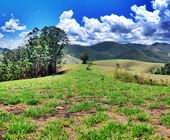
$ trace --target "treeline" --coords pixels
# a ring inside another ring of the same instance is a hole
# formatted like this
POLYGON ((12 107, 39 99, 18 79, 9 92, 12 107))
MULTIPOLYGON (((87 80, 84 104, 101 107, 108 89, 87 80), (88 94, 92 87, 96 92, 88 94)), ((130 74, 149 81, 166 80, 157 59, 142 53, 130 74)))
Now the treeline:
POLYGON ((16 80, 19 79, 32 78, 56 74, 57 71, 59 67, 64 53, 63 52, 64 47, 69 43, 68 37, 64 31, 54 26, 49 26, 51 27, 44 27, 43 29, 39 30, 38 28, 34 28, 26 37, 26 41, 25 45, 16 49, 7 51, 3 55, 3 59, 0 65, 0 81, 16 80))
POLYGON ((166 75, 170 75, 170 63, 166 63, 163 67, 158 68, 155 70, 153 70, 153 73, 156 74, 166 75))

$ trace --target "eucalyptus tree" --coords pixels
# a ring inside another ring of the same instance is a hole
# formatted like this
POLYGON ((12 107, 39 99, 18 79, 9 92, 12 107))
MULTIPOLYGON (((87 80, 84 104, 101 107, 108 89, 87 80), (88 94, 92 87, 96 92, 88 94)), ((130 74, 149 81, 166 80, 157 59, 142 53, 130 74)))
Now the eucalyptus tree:
POLYGON ((48 74, 56 74, 56 71, 58 67, 57 64, 60 64, 64 53, 63 52, 64 47, 69 44, 69 40, 65 32, 59 28, 58 28, 54 26, 49 26, 51 27, 44 27, 41 31, 41 37, 39 38, 45 42, 44 45, 47 45, 49 50, 49 59, 48 74))
POLYGON ((23 46, 16 49, 5 52, 4 55, 2 62, 0 65, 0 81, 4 81, 18 79, 29 78, 43 76, 49 75, 56 74, 57 69, 61 62, 63 55, 63 50, 66 45, 68 45, 69 41, 67 36, 65 32, 59 28, 58 28, 54 26, 49 26, 51 27, 45 27, 41 30, 37 29, 39 28, 34 28, 26 37, 26 44, 23 46))

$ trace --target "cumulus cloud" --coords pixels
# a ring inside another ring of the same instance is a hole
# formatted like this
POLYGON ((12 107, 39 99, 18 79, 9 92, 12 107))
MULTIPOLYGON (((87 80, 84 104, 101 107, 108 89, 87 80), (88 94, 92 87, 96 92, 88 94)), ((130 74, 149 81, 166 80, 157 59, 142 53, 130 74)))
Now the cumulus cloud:
POLYGON ((153 0, 152 2, 154 10, 155 9, 156 9, 160 10, 161 8, 161 10, 168 7, 168 4, 169 0, 153 0))
POLYGON ((135 5, 131 7, 131 10, 136 14, 134 16, 136 21, 143 22, 151 22, 158 23, 160 19, 159 14, 159 10, 156 10, 152 12, 146 10, 146 6, 145 5, 143 6, 139 6, 139 7, 135 5))
POLYGON ((3 38, 4 36, 1 32, 0 34, 0 38, 3 38))
POLYGON ((5 48, 12 49, 17 48, 17 47, 22 45, 23 43, 23 39, 19 38, 3 38, 1 39, 0 40, 0 48, 5 48))
POLYGON ((63 12, 63 13, 60 17, 60 21, 57 25, 57 27, 59 27, 66 31, 72 44, 90 45, 98 43, 104 41, 114 41, 124 43, 137 43, 150 44, 156 42, 165 42, 170 43, 169 36, 170 38, 170 0, 153 0, 151 3, 153 7, 154 11, 149 11, 147 10, 145 5, 140 6, 134 5, 131 8, 132 12, 131 17, 132 15, 132 18, 128 18, 123 16, 119 16, 114 14, 102 16, 100 19, 84 17, 82 18, 83 25, 80 25, 73 16, 74 16, 74 14, 72 10, 63 12))
POLYGON ((20 33, 19 36, 19 37, 24 39, 30 32, 31 31, 24 31, 20 33))
POLYGON ((73 11, 71 10, 69 11, 65 11, 60 17, 60 21, 57 25, 57 27, 59 27, 65 30, 65 31, 68 35, 70 40, 73 44, 78 44, 85 45, 94 44, 103 41, 116 41, 120 39, 120 36, 115 33, 121 34, 122 32, 122 34, 130 32, 131 28, 133 27, 134 23, 131 19, 128 19, 123 16, 119 17, 119 16, 113 14, 110 16, 104 16, 100 18, 100 20, 93 18, 83 17, 83 20, 84 26, 80 26, 80 25, 73 17, 73 11))
POLYGON ((25 25, 21 25, 19 19, 15 19, 14 17, 12 18, 8 21, 6 22, 4 26, 1 27, 1 29, 5 32, 12 32, 26 30, 26 26, 25 25))

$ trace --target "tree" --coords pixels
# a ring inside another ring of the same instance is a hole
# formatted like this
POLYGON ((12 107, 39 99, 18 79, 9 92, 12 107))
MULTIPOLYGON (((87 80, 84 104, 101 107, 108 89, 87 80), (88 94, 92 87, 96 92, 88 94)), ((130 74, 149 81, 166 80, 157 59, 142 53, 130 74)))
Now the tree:
POLYGON ((158 67, 154 73, 155 74, 169 75, 170 75, 170 63, 166 63, 164 66, 164 67, 159 68, 158 67))
POLYGON ((63 50, 65 46, 69 43, 66 33, 62 30, 54 26, 49 26, 51 27, 45 27, 41 30, 37 29, 39 28, 34 28, 26 37, 26 44, 23 46, 16 49, 5 52, 3 58, 2 63, 0 66, 0 81, 4 81, 18 79, 37 77, 56 74, 56 71, 61 62, 64 53, 63 50))
POLYGON ((89 58, 87 53, 82 53, 80 56, 81 61, 82 59, 82 64, 87 64, 87 62, 89 58))
POLYGON ((45 41, 45 44, 48 46, 50 55, 50 61, 48 69, 48 73, 51 75, 52 74, 56 74, 56 71, 58 67, 57 68, 57 64, 60 64, 63 56, 63 50, 65 46, 69 43, 69 40, 65 32, 59 28, 56 28, 55 26, 52 26, 48 27, 44 27, 41 31, 41 35, 40 37, 42 41, 45 41))

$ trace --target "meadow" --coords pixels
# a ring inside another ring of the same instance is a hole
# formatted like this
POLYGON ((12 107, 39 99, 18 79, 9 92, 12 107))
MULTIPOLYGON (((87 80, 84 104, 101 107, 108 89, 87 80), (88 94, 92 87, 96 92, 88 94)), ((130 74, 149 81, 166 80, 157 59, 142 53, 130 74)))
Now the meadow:
POLYGON ((107 69, 107 71, 113 73, 113 70, 117 69, 117 65, 119 65, 120 69, 121 70, 125 71, 133 75, 137 75, 147 79, 151 79, 157 83, 163 85, 170 85, 170 76, 164 75, 156 75, 151 72, 156 69, 164 66, 164 63, 154 63, 139 61, 134 60, 120 59, 115 59, 117 60, 112 60, 94 61, 94 63, 95 65, 103 67, 105 69, 107 69))
MULTIPOLYGON (((75 65, 67 65, 63 68, 67 72, 61 75, 51 76, 41 78, 6 82, 0 83, 0 139, 11 140, 21 139, 40 140, 116 140, 151 139, 155 140, 170 139, 170 86, 152 85, 144 85, 132 83, 127 83, 114 79, 114 73, 113 62, 109 64, 105 65, 98 62, 93 62, 96 63, 87 70, 87 65, 83 65, 79 64, 75 65)), ((144 71, 140 69, 142 73, 147 73, 146 66, 144 71)))

